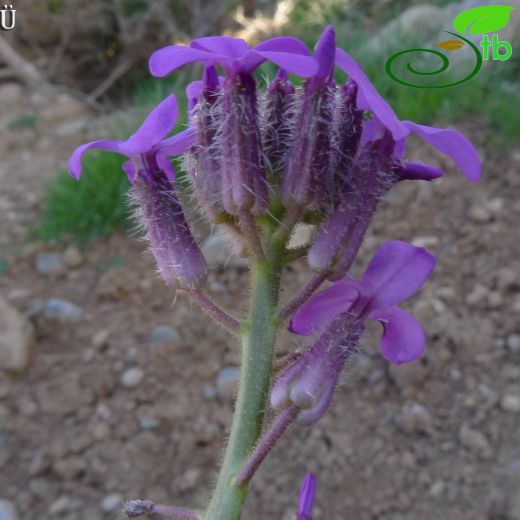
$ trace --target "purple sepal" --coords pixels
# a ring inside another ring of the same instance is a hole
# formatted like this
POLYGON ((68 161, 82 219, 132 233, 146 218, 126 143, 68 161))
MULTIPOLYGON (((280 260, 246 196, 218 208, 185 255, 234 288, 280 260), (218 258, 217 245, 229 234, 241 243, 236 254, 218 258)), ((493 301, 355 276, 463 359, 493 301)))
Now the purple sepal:
POLYGON ((308 473, 305 478, 300 489, 299 502, 298 509, 295 520, 312 520, 312 513, 315 500, 316 488, 316 479, 312 473, 308 473))
POLYGON ((223 90, 221 132, 220 137, 222 152, 222 197, 224 206, 227 212, 233 215, 237 215, 248 210, 255 215, 260 215, 266 208, 268 193, 268 188, 265 170, 263 163, 257 108, 256 85, 253 77, 248 74, 241 74, 226 78, 223 90))
POLYGON ((296 406, 298 410, 296 422, 304 426, 308 426, 318 421, 324 414, 330 405, 339 376, 348 358, 356 347, 359 338, 363 330, 363 323, 356 318, 351 318, 347 312, 335 318, 316 342, 305 354, 286 369, 275 383, 271 393, 271 404, 273 408, 280 410, 292 405, 296 406))
POLYGON ((139 176, 135 182, 133 196, 148 239, 160 273, 167 285, 174 286, 178 284, 184 288, 195 288, 203 282, 207 275, 207 267, 203 256, 192 234, 185 217, 183 209, 174 187, 163 172, 157 169, 149 169, 146 175, 139 176))

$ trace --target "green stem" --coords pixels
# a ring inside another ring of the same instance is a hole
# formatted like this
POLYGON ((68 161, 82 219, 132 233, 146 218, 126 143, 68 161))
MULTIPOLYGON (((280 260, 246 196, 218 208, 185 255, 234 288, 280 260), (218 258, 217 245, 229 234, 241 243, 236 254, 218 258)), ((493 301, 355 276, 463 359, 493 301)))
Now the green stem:
POLYGON ((248 319, 242 324, 242 363, 239 388, 232 427, 223 463, 216 487, 207 511, 204 516, 204 520, 238 520, 248 491, 248 484, 236 485, 235 477, 253 450, 261 432, 272 367, 275 339, 280 320, 278 316, 278 303, 283 251, 286 237, 279 237, 283 240, 277 240, 266 248, 266 260, 256 263, 252 269, 252 292, 250 309, 248 319))

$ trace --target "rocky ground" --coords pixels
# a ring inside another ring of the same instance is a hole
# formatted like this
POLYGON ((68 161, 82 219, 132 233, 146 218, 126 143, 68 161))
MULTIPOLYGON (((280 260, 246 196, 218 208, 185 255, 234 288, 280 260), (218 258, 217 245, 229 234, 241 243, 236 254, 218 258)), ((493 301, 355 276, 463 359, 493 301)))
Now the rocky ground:
MULTIPOLYGON (((0 175, 0 257, 10 262, 0 281, 0 401, 0 520, 116 520, 122 499, 136 497, 197 507, 204 505, 212 486, 230 419, 239 358, 237 343, 158 281, 150 254, 143 254, 143 244, 120 234, 96 241, 83 251, 66 244, 52 247, 26 242, 27 229, 38 217, 43 186, 64 163, 94 117, 68 97, 44 98, 13 84, 0 86, 1 126, 31 110, 39 114, 36 128, 2 132, 0 175)), ((351 362, 329 414, 311 429, 295 428, 286 435, 255 479, 244 519, 292 519, 299 483, 306 471, 315 471, 319 484, 315 519, 520 520, 520 243, 518 239, 520 149, 493 149, 477 122, 465 122, 465 130, 480 146, 485 164, 482 184, 471 185, 440 157, 430 157, 449 171, 445 178, 433 184, 402 184, 384 203, 365 244, 356 273, 380 243, 393 237, 428 247, 438 256, 438 268, 422 292, 408 306, 424 323, 430 343, 422 361, 403 367, 390 367, 377 352, 377 328, 365 335, 362 352, 351 362)), ((208 284, 209 293, 231 312, 240 315, 247 292, 247 273, 238 261, 227 264, 219 240, 211 237, 205 247, 214 265, 208 284)), ((308 277, 303 264, 286 274, 287 296, 308 277)), ((279 352, 289 352, 296 344, 284 335, 279 352)), ((416 145, 413 153, 425 160, 431 151, 416 145)))

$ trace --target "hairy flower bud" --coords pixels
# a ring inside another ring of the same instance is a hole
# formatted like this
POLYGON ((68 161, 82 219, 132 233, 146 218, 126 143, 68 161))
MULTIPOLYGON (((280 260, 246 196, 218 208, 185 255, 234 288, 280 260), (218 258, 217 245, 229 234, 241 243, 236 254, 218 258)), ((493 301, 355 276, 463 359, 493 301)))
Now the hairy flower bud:
POLYGON ((203 256, 193 236, 185 217, 183 209, 175 189, 163 171, 148 163, 136 180, 133 191, 133 198, 136 204, 138 216, 142 222, 160 273, 167 284, 172 286, 178 283, 182 288, 195 288, 206 279, 207 267, 203 256))
POLYGON ((269 86, 265 95, 262 117, 263 123, 262 122, 263 133, 262 137, 264 157, 270 172, 278 172, 283 169, 284 161, 284 157, 290 143, 292 127, 292 114, 291 114, 295 91, 294 87, 288 79, 287 73, 281 68, 269 86))
POLYGON ((330 405, 339 376, 349 356, 356 346, 363 329, 362 322, 346 314, 338 316, 310 349, 299 359, 285 370, 274 384, 271 395, 271 404, 274 409, 280 410, 292 405, 296 406, 299 411, 296 420, 299 424, 307 426, 317 422, 323 415, 330 405))
POLYGON ((191 154, 187 157, 186 168, 190 176, 197 200, 211 220, 216 223, 221 222, 225 212, 222 202, 221 194, 222 186, 222 161, 219 141, 217 137, 217 131, 220 118, 221 104, 219 79, 214 66, 210 66, 205 69, 199 97, 189 99, 196 102, 192 112, 192 124, 196 129, 196 141, 191 150, 191 154))
POLYGON ((240 73, 226 78, 223 89, 222 112, 222 119, 220 133, 222 156, 222 194, 224 206, 229 214, 238 215, 243 212, 250 212, 256 215, 262 214, 266 206, 268 194, 268 187, 262 158, 261 141, 258 123, 258 115, 256 91, 256 85, 253 77, 246 73, 240 73))

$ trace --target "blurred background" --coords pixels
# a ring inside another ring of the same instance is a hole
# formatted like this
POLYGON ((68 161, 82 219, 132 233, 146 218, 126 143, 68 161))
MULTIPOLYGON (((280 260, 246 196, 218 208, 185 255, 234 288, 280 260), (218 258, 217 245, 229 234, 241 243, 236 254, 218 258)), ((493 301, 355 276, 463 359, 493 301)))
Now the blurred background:
MULTIPOLYGON (((254 42, 283 33, 298 36, 312 48, 326 24, 335 25, 339 45, 356 58, 402 119, 460 129, 477 145, 483 161, 483 181, 470 185, 447 159, 418 142, 411 143, 410 156, 442 167, 447 175, 434 183, 403 183, 389 194, 370 230, 354 272, 359 274, 377 246, 387 239, 399 239, 430 248, 438 257, 437 272, 408 307, 426 327, 430 346, 421 361, 405 367, 391 367, 377 354, 378 330, 368 331, 360 354, 351 362, 329 414, 312 429, 295 428, 287 434, 254 481, 244 519, 293 519, 299 483, 308 470, 318 477, 317 519, 368 519, 520 520, 520 247, 518 237, 520 210, 520 118, 519 1, 504 2, 517 8, 500 37, 513 45, 510 61, 489 61, 474 79, 449 89, 411 89, 390 80, 383 67, 391 53, 411 47, 435 47, 459 11, 492 2, 459 1, 259 0, 13 0, 17 25, 0 33, 0 520, 118 520, 122 500, 131 497, 202 508, 211 490, 230 420, 239 361, 238 344, 163 285, 132 223, 127 203, 128 180, 121 170, 122 158, 108 153, 86 155, 82 181, 71 180, 64 168, 75 146, 91 139, 129 136, 156 103, 173 91, 185 106, 184 87, 202 72, 198 66, 186 67, 163 81, 149 77, 146 59, 158 47, 209 34, 229 34, 254 42)), ((211 270, 207 291, 233 314, 240 315, 247 292, 247 271, 220 234, 214 232, 189 209, 211 270)), ((286 300, 309 276, 303 261, 285 274, 286 300)), ((282 337, 280 354, 297 346, 292 338, 282 337)), ((258 77, 269 77, 274 71, 265 65, 258 77)))

